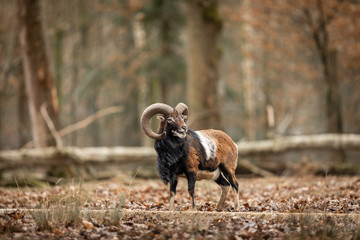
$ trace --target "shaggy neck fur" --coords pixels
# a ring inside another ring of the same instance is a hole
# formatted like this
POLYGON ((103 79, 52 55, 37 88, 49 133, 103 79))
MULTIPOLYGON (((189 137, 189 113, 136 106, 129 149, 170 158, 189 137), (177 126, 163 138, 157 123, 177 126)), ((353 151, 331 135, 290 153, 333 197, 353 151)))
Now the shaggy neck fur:
POLYGON ((158 170, 161 180, 166 184, 172 179, 176 177, 177 174, 181 174, 185 172, 185 167, 184 162, 187 158, 188 152, 188 144, 186 138, 182 139, 174 136, 168 131, 166 135, 163 139, 155 140, 154 146, 157 153, 158 154, 157 165, 158 170))

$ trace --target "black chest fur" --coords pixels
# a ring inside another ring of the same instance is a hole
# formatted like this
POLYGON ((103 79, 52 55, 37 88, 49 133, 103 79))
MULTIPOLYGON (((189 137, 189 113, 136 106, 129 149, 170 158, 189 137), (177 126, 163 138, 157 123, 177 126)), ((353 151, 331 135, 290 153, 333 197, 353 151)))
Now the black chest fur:
POLYGON ((185 139, 181 139, 176 137, 166 136, 164 139, 156 140, 154 146, 157 153, 158 154, 157 165, 158 170, 161 180, 166 184, 173 178, 177 175, 185 173, 186 170, 185 165, 185 161, 188 157, 189 147, 185 137, 185 139))

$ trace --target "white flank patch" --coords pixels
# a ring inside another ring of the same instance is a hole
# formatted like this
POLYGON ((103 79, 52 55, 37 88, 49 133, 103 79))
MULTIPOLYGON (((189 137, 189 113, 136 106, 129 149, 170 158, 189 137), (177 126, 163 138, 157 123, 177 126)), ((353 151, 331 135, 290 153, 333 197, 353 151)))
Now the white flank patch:
POLYGON ((212 139, 208 137, 204 134, 199 131, 196 131, 196 133, 198 136, 200 140, 200 142, 203 147, 205 151, 206 156, 206 160, 212 159, 216 157, 216 152, 217 148, 216 144, 213 139, 212 139))

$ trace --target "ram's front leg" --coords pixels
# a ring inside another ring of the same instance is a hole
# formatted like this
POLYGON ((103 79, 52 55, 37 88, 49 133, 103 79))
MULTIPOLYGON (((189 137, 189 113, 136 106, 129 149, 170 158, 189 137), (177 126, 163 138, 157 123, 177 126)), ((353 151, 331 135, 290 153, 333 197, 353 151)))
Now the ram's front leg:
POLYGON ((175 177, 173 177, 170 182, 170 205, 169 209, 170 211, 174 211, 175 209, 174 202, 176 193, 176 189, 178 181, 179 180, 175 177))
POLYGON ((188 191, 191 198, 192 204, 192 210, 196 210, 195 208, 194 193, 196 178, 195 173, 191 172, 190 172, 186 174, 188 182, 188 191))

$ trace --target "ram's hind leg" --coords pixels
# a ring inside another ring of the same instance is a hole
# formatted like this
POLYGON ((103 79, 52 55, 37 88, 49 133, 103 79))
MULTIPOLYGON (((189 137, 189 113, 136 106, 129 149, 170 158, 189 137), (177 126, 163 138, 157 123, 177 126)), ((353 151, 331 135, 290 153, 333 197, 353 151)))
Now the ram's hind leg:
POLYGON ((239 199, 238 188, 239 186, 235 176, 235 170, 226 168, 224 165, 220 164, 220 166, 219 166, 226 179, 228 180, 234 192, 235 204, 235 210, 239 210, 240 205, 239 203, 239 199))
POLYGON ((220 185, 221 189, 221 196, 217 204, 217 209, 221 209, 223 206, 227 196, 230 184, 229 183, 224 177, 221 173, 218 178, 214 181, 219 185, 220 185))

